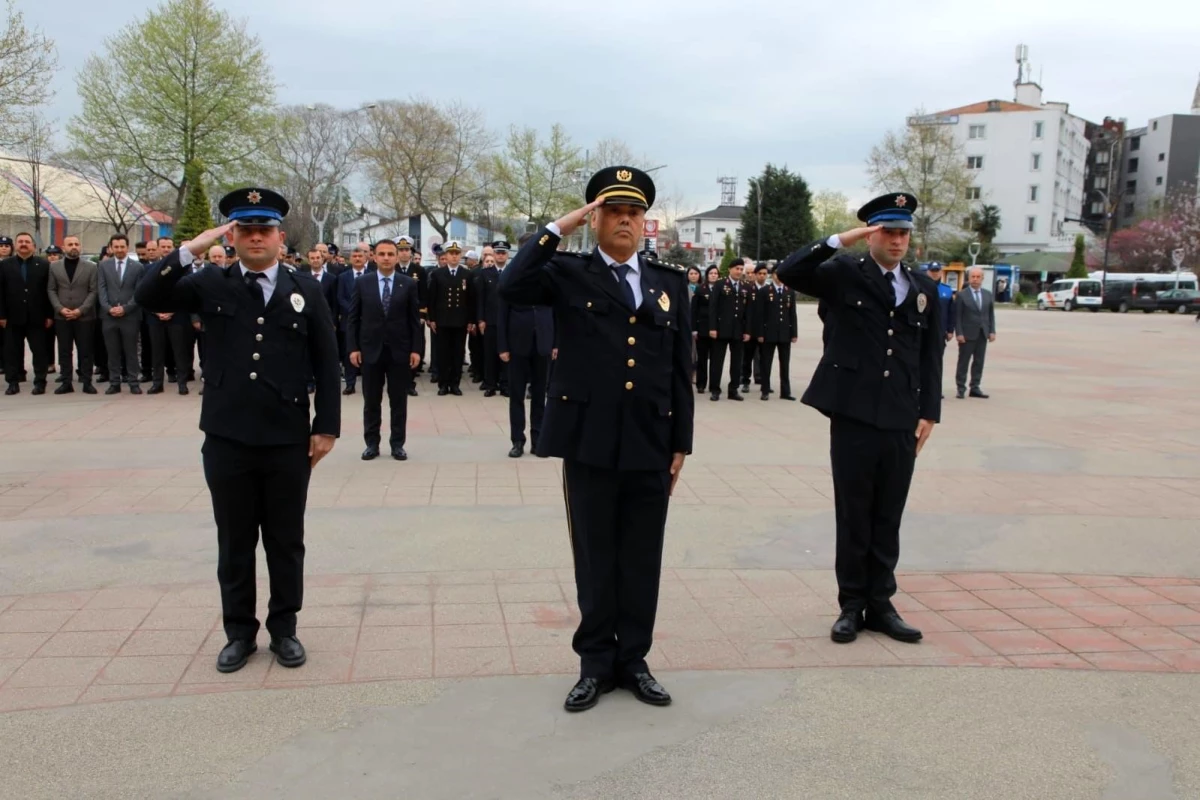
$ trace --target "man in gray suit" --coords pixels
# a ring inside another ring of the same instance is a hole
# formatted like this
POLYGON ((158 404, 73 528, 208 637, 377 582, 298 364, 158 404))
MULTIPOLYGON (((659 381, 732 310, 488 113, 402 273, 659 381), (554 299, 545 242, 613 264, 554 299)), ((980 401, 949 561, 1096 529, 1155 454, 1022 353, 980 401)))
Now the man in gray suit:
POLYGON ((134 298, 135 289, 145 270, 145 265, 128 257, 128 238, 121 233, 111 236, 109 247, 110 257, 99 264, 98 290, 103 333, 108 353, 110 385, 104 394, 116 394, 120 392, 123 354, 127 371, 125 377, 132 394, 142 394, 139 383, 138 339, 142 313, 134 298))
POLYGON ((957 399, 966 397, 968 364, 970 366, 970 397, 982 398, 989 397, 980 388, 987 344, 995 340, 995 311, 992 293, 982 287, 983 269, 973 266, 968 272, 968 286, 957 293, 954 302, 954 328, 959 346, 956 373, 957 399))
POLYGON ((95 394, 96 390, 92 384, 93 364, 93 347, 99 282, 97 264, 81 257, 81 244, 78 236, 66 236, 63 242, 64 258, 51 262, 48 283, 49 300, 54 310, 62 380, 54 394, 73 393, 72 348, 78 352, 79 372, 83 393, 95 394))

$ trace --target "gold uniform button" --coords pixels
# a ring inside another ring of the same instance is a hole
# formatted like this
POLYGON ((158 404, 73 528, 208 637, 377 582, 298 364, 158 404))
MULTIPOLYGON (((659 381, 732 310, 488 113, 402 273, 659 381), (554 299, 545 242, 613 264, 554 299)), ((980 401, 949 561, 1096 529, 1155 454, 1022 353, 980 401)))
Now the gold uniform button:
POLYGON ((255 340, 259 342, 263 341, 263 335, 261 334, 256 334, 255 340))
POLYGON ((568 396, 565 395, 560 398, 564 401, 568 400, 568 396))
POLYGON ((636 341, 637 340, 633 337, 629 337, 627 340, 628 345, 633 346, 631 345, 635 345, 636 341))
POLYGON ((631 368, 635 366, 635 360, 630 358, 627 362, 627 366, 631 368))
POLYGON ((625 387, 626 390, 631 390, 635 387, 634 386, 633 382, 626 382, 625 387))
POLYGON ((589 301, 586 303, 586 307, 588 308, 592 308, 592 304, 593 305, 591 301, 589 301))
POLYGON ((252 355, 252 359, 256 361, 261 359, 261 357, 259 353, 253 353, 252 355))
POLYGON ((257 373, 253 372, 252 371, 249 375, 249 379, 252 380, 257 380, 257 373))
POLYGON ((635 324, 636 322, 636 316, 632 316, 628 319, 630 324, 635 324))
POLYGON ((259 325, 263 325, 265 321, 263 317, 258 317, 256 321, 259 325))

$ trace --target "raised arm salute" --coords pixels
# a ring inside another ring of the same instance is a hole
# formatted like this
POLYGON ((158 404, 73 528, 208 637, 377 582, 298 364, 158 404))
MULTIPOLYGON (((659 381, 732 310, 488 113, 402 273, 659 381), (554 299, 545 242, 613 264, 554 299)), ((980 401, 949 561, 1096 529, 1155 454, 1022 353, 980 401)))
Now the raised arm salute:
POLYGON ((894 573, 899 555, 899 528, 916 458, 940 417, 942 326, 936 286, 926 277, 911 271, 901 263, 907 252, 917 198, 904 193, 881 196, 862 207, 857 216, 868 224, 807 246, 788 257, 778 269, 777 278, 788 286, 820 299, 825 310, 825 350, 802 400, 831 419, 831 456, 837 526, 836 569, 842 613, 830 633, 835 642, 852 642, 864 625, 901 641, 916 642, 922 633, 901 620, 890 600, 897 588, 894 573), (865 239, 869 253, 837 253, 865 239))
POLYGON ((631 167, 609 167, 593 175, 586 192, 587 204, 535 233, 500 276, 500 298, 511 304, 554 307, 558 353, 536 454, 562 458, 565 502, 582 620, 572 642, 581 662, 580 678, 564 704, 568 711, 584 711, 617 685, 630 689, 642 702, 666 706, 671 698, 650 673, 645 658, 651 646, 657 603, 663 539, 669 496, 692 446, 694 400, 691 385, 691 328, 685 272, 637 255, 646 210, 653 204, 655 186, 648 175, 631 167), (584 224, 590 214, 598 247, 589 254, 557 252, 558 242, 584 224))

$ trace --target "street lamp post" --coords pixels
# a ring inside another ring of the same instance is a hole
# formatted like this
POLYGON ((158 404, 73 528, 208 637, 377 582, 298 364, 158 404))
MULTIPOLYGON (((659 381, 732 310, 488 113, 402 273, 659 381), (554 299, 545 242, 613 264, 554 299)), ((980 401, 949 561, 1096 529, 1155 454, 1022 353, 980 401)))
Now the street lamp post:
POLYGON ((976 267, 977 258, 981 251, 981 244, 977 241, 971 241, 968 246, 968 252, 972 259, 972 267, 976 267))
POLYGON ((763 201, 763 191, 761 183, 756 183, 757 191, 757 233, 756 264, 762 260, 762 223, 763 201))

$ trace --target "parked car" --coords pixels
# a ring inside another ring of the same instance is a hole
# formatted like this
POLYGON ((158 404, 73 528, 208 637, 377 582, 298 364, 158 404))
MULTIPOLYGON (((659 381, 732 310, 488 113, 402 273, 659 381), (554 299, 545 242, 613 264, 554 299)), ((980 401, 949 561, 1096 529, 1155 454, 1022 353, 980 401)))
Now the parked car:
POLYGON ((1158 291, 1154 298, 1154 308, 1142 309, 1148 311, 1158 310, 1182 314, 1200 312, 1200 291, 1189 289, 1171 289, 1158 291))
POLYGON ((1037 296, 1037 309, 1060 308, 1068 313, 1078 307, 1085 307, 1094 312, 1099 310, 1102 300, 1101 283, 1095 279, 1058 279, 1037 296))

